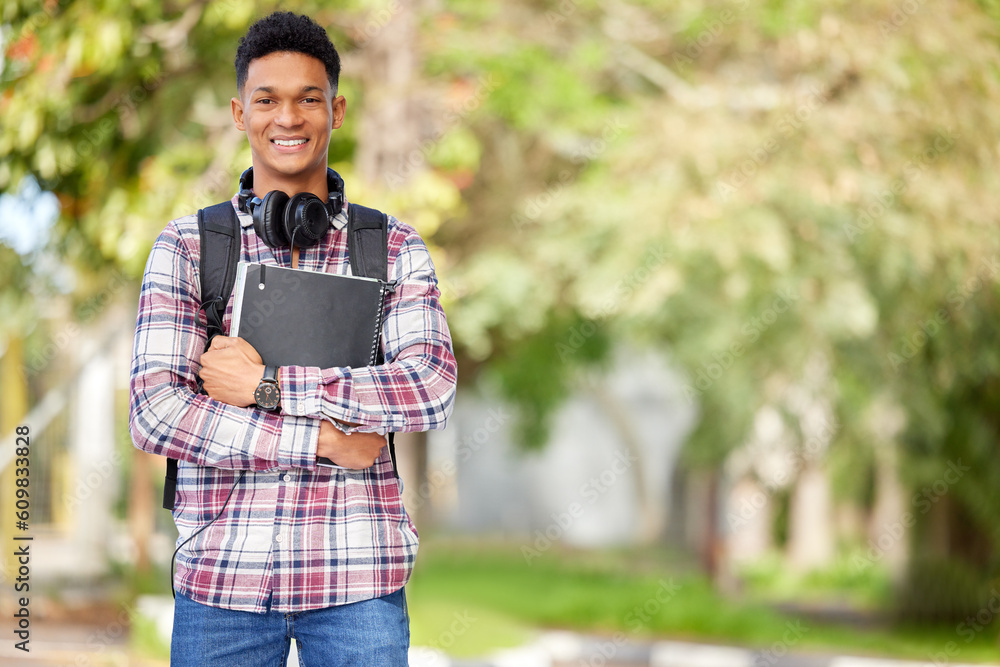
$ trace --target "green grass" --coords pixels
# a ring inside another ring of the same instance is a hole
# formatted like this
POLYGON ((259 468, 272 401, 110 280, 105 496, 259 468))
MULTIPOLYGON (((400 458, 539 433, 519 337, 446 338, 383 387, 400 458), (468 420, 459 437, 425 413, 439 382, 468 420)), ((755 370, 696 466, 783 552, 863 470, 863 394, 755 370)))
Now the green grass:
POLYGON ((453 656, 473 657, 498 649, 520 646, 530 641, 535 633, 534 628, 517 620, 512 616, 484 606, 428 597, 419 596, 415 607, 409 587, 407 593, 411 616, 411 644, 415 646, 428 646, 439 649, 453 656))
POLYGON ((746 591, 753 599, 772 602, 794 601, 803 604, 843 604, 859 610, 877 611, 891 606, 894 593, 891 578, 887 572, 876 567, 860 570, 853 565, 849 554, 842 557, 829 567, 821 571, 798 573, 791 571, 775 553, 744 567, 740 572, 746 591))
POLYGON ((862 628, 823 624, 779 612, 762 603, 723 597, 702 577, 665 552, 582 552, 553 548, 528 564, 516 545, 425 540, 408 590, 414 645, 433 645, 459 656, 480 655, 530 639, 532 628, 559 628, 599 634, 622 632, 634 640, 661 638, 707 641, 767 649, 785 638, 787 650, 816 651, 920 659, 943 652, 950 641, 961 650, 951 661, 970 662, 998 661, 996 623, 968 642, 952 628, 862 628), (466 627, 449 648, 440 644, 450 624, 467 611, 466 627))

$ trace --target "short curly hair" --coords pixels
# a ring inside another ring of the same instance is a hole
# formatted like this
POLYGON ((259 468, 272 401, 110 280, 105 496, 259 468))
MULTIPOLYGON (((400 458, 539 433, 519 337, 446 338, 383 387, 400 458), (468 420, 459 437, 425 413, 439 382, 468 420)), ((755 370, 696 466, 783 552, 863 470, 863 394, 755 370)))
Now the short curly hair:
POLYGON ((340 69, 340 59, 337 51, 324 29, 307 16, 297 15, 291 12, 275 12, 251 25, 246 34, 241 38, 237 49, 235 61, 238 93, 241 93, 246 82, 251 61, 276 52, 286 51, 302 53, 316 58, 324 64, 331 86, 335 92, 338 88, 340 69))

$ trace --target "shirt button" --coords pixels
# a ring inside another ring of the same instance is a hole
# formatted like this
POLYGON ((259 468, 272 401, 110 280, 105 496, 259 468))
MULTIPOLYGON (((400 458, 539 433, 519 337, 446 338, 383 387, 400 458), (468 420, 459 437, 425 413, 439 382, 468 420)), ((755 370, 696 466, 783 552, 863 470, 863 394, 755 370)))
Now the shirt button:
POLYGON ((281 481, 286 482, 287 482, 289 478, 287 474, 282 474, 280 477, 281 481))
POLYGON ((281 543, 282 541, 282 537, 280 534, 275 538, 276 542, 281 543))
POLYGON ((299 401, 296 405, 296 410, 299 415, 304 415, 305 413, 305 407, 304 403, 300 402, 299 401))

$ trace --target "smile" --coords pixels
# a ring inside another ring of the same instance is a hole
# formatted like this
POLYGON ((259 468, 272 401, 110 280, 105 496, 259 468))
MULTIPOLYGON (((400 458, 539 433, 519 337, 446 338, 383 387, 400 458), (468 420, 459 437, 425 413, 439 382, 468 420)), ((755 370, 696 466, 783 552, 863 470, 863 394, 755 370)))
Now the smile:
POLYGON ((285 140, 273 139, 272 142, 280 146, 287 147, 291 147, 301 145, 308 141, 305 139, 285 140))

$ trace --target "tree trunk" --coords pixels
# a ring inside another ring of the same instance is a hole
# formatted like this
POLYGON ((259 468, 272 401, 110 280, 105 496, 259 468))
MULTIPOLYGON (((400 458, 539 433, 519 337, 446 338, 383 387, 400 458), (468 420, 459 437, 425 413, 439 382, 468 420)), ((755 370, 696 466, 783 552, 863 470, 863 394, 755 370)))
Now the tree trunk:
POLYGON ((902 523, 902 518, 907 510, 905 492, 898 478, 898 456, 895 442, 888 441, 876 451, 875 499, 868 530, 869 544, 877 546, 884 564, 895 581, 902 581, 908 558, 909 541, 894 533, 902 523))
MULTIPOLYGON (((27 412, 28 402, 27 384, 22 373, 23 355, 22 340, 13 334, 8 341, 7 348, 0 360, 0 387, 3 393, 0 402, 0 439, 15 435, 15 428, 24 425, 22 421, 27 412)), ((13 539, 18 533, 25 535, 29 533, 15 530, 15 468, 15 459, 13 456, 9 463, 0 470, 0 487, 5 495, 0 502, 0 539, 5 546, 14 544, 13 539)), ((2 573, 7 581, 12 581, 16 566, 15 559, 8 556, 0 560, 4 565, 2 573)), ((39 434, 29 432, 29 448, 32 441, 31 436, 39 434)))
POLYGON ((651 544, 660 537, 662 525, 662 508, 657 507, 651 502, 645 474, 646 465, 640 437, 629 414, 620 401, 599 382, 592 383, 591 391, 598 403, 617 429, 621 442, 629 453, 633 463, 629 468, 636 494, 639 520, 637 538, 640 544, 651 544))
POLYGON ((419 531, 423 530, 433 523, 435 518, 433 513, 434 489, 428 482, 428 440, 426 432, 398 433, 395 438, 398 472, 403 484, 403 501, 408 513, 419 531))
POLYGON ((799 474, 799 478, 792 493, 789 520, 788 554, 790 563, 793 568, 800 571, 806 571, 829 565, 834 555, 834 541, 832 532, 833 512, 830 485, 827 473, 819 464, 807 463, 799 474))
POLYGON ((414 3, 400 3, 397 13, 361 50, 361 81, 363 104, 359 119, 360 135, 356 154, 359 174, 367 183, 393 187, 406 182, 417 171, 424 167, 418 150, 419 129, 414 101, 415 80, 414 75, 417 59, 414 3))
POLYGON ((708 472, 708 499, 707 528, 705 532, 705 542, 702 553, 704 570, 711 581, 718 585, 720 580, 722 555, 722 542, 719 525, 720 472, 718 468, 713 467, 708 472))
POLYGON ((129 496, 128 518, 132 540, 136 549, 136 570, 141 573, 148 572, 150 566, 149 551, 149 542, 154 530, 155 517, 154 490, 152 471, 154 467, 150 459, 152 455, 134 448, 132 454, 129 496))

